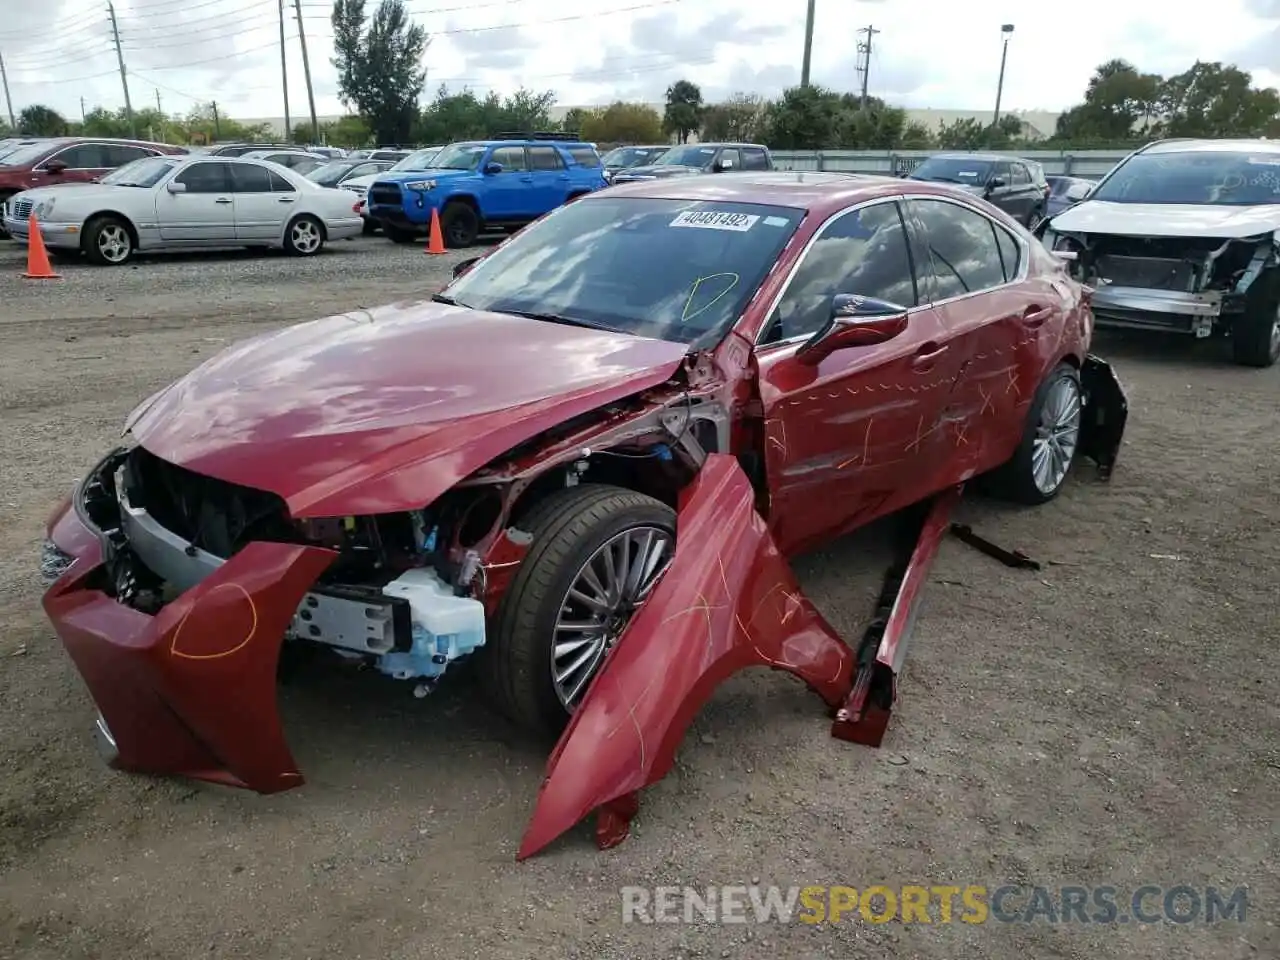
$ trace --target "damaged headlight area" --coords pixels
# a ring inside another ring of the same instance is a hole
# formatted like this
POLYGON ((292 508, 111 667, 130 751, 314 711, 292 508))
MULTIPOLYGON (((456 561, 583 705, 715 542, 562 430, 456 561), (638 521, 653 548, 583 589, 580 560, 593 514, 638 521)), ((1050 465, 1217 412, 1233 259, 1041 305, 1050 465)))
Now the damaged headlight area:
POLYGON ((430 509, 390 515, 293 520, 277 496, 197 474, 137 448, 113 452, 90 474, 75 493, 75 508, 102 541, 104 559, 101 588, 124 605, 153 616, 219 568, 226 560, 253 541, 319 546, 335 552, 333 563, 302 598, 285 638, 319 644, 346 658, 366 659, 382 672, 397 679, 436 681, 452 661, 470 654, 485 643, 485 608, 472 594, 480 566, 475 552, 457 549, 486 509, 496 517, 496 509, 479 490, 451 493, 430 509))

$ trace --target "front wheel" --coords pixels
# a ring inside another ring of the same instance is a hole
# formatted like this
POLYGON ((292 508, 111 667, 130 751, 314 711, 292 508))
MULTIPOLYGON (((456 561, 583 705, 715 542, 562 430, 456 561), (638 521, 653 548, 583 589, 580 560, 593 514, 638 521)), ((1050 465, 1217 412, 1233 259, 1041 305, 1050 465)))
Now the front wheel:
POLYGON ((286 230, 284 245, 287 252, 296 256, 312 256, 320 253, 324 245, 324 228, 318 219, 304 214, 291 221, 286 230))
POLYGON ((411 231, 390 225, 384 225, 382 228, 384 235, 394 243, 399 244, 406 244, 414 242, 416 238, 415 234, 411 231))
POLYGON ((1262 368, 1272 367, 1280 358, 1280 272, 1273 272, 1261 283, 1255 281, 1256 291, 1251 290, 1247 301, 1244 315, 1234 324, 1232 332, 1232 352, 1234 361, 1241 365, 1262 368))
POLYGON ((1060 363, 1040 385, 1031 404, 1020 444, 1011 459, 991 474, 989 484, 998 495, 1025 505, 1040 505, 1056 497, 1065 484, 1077 454, 1084 401, 1079 372, 1070 364, 1060 363))
POLYGON ((646 495, 610 485, 587 484, 560 490, 535 506, 519 525, 532 533, 532 544, 500 606, 493 636, 484 649, 482 675, 490 696, 500 710, 519 725, 555 734, 562 730, 636 610, 647 597, 672 558, 675 545, 675 512, 668 506, 646 495))
POLYGON ((82 237, 82 249, 91 263, 100 266, 119 266, 127 263, 134 255, 135 247, 130 229, 119 217, 104 215, 92 218, 86 225, 82 237))
POLYGON ((450 248, 465 248, 474 244, 478 236, 480 228, 480 219, 476 210, 467 203, 460 201, 453 201, 446 204, 440 218, 444 243, 450 248))

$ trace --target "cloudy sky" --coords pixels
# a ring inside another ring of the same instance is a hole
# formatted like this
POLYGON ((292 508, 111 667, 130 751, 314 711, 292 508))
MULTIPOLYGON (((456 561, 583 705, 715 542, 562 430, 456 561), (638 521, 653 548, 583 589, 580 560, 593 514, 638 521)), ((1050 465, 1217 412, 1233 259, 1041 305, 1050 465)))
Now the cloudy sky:
MULTIPOLYGON (((1059 110, 1076 103, 1094 66, 1110 57, 1125 57, 1145 70, 1169 74, 1185 69, 1198 57, 1239 63, 1265 85, 1280 86, 1280 0, 1217 0, 1203 17, 1191 15, 1207 8, 1155 0, 1078 0, 1070 5, 981 0, 959 4, 935 0, 817 0, 812 79, 840 89, 855 89, 857 30, 875 25, 869 91, 902 106, 984 110, 994 101, 1003 22, 1016 25, 1009 48, 1004 104, 1010 109, 1059 110)), ((584 105, 622 99, 659 101, 667 84, 683 77, 698 82, 709 100, 742 90, 771 96, 799 80, 806 0, 629 0, 576 4, 545 0, 406 0, 411 14, 434 36, 426 57, 431 91, 439 84, 506 93, 520 86, 555 90, 560 105, 584 105)), ((184 113, 197 103, 216 100, 225 115, 241 117, 283 116, 277 0, 114 0, 131 95, 135 108, 160 102, 167 113, 184 113)), ((124 102, 104 0, 3 0, 0 40, 14 111, 38 102, 76 118, 83 105, 122 106, 124 102)), ((332 65, 328 0, 300 0, 320 115, 341 113, 332 65)), ((290 102, 295 119, 307 111, 297 19, 290 8, 286 30, 290 102)))

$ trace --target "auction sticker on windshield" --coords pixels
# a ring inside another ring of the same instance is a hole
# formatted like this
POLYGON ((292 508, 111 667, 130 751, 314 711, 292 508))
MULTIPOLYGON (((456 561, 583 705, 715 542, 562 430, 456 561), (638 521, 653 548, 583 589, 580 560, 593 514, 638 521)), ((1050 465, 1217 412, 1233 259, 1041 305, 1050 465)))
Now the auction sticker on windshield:
POLYGON ((671 227, 688 227, 746 232, 761 218, 757 215, 718 211, 684 211, 671 222, 671 227))

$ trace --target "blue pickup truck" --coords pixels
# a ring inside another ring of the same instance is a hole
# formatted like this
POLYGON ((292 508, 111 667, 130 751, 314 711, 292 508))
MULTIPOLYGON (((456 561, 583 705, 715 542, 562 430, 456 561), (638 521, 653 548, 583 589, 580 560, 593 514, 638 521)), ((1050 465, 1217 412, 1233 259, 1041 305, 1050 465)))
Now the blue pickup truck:
POLYGON ((370 186, 367 196, 367 215, 378 222, 387 237, 398 243, 410 242, 429 231, 432 211, 438 209, 444 242, 450 248, 471 246, 482 231, 517 229, 571 200, 607 185, 601 160, 594 147, 568 135, 536 134, 454 143, 442 149, 429 170, 383 175, 370 186))

